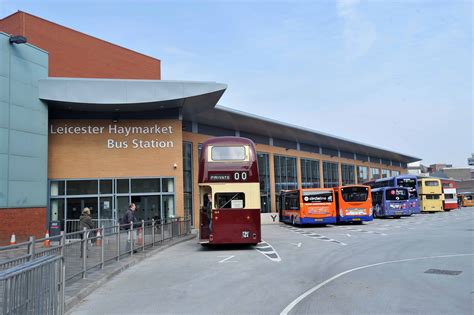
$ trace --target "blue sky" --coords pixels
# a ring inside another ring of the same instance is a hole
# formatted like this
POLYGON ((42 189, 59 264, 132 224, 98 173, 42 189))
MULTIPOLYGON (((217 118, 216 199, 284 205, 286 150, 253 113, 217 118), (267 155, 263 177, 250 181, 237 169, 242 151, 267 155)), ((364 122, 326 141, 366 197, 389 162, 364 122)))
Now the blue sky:
POLYGON ((162 60, 162 79, 181 80, 215 81, 228 84, 228 89, 218 104, 239 110, 421 158, 423 164, 451 163, 459 167, 467 166, 467 157, 474 151, 473 114, 473 1, 256 1, 18 1, 0 0, 0 17, 21 10, 162 60))

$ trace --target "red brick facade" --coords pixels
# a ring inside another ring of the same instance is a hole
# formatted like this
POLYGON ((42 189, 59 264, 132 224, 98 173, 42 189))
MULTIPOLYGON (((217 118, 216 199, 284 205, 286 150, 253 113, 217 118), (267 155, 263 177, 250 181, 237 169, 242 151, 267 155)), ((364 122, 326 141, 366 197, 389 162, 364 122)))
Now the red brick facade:
POLYGON ((0 20, 0 31, 15 35, 22 35, 28 38, 28 42, 48 52, 49 56, 49 77, 58 77, 91 78, 161 80, 161 64, 160 60, 130 50, 99 39, 62 26, 24 12, 19 11, 0 20))
POLYGON ((46 226, 46 208, 12 208, 8 209, 0 209, 0 220, 1 224, 0 231, 0 245, 5 245, 9 244, 11 236, 14 232, 17 243, 28 240, 29 236, 34 236, 37 238, 42 238, 45 236, 46 226))

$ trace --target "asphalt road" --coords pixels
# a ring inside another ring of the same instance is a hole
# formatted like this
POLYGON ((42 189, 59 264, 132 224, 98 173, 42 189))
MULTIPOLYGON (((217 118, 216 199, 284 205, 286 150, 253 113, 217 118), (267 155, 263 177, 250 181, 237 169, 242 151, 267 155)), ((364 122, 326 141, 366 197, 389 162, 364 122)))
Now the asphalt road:
POLYGON ((255 247, 202 248, 195 240, 183 243, 159 253, 124 272, 96 291, 72 310, 72 314, 145 314, 366 314, 474 314, 474 207, 450 212, 418 215, 399 219, 380 219, 361 225, 352 225, 317 227, 292 227, 284 224, 261 226, 265 242, 255 247))

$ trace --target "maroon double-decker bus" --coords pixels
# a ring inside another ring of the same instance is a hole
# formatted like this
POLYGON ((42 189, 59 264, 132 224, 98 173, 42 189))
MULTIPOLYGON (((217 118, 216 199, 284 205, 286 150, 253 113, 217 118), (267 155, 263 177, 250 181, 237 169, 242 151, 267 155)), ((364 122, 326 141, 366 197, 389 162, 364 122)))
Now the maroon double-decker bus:
POLYGON ((258 244, 261 240, 260 207, 260 193, 257 156, 254 143, 249 139, 238 137, 218 137, 209 139, 203 143, 199 164, 199 175, 198 179, 200 200, 200 241, 201 245, 214 244, 258 244))

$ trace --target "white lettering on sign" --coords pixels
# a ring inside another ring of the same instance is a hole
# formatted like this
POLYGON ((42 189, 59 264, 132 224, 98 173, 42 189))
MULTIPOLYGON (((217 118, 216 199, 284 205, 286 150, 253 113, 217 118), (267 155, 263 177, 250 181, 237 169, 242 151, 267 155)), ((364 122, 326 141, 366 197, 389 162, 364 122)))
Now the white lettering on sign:
POLYGON ((173 134, 173 126, 160 126, 156 124, 148 126, 122 126, 115 124, 109 124, 108 127, 100 126, 93 126, 89 125, 85 126, 71 126, 67 124, 63 124, 62 126, 50 124, 50 135, 97 135, 107 133, 111 136, 115 135, 127 137, 135 135, 133 139, 122 140, 109 138, 106 142, 107 149, 126 149, 130 148, 135 149, 161 149, 174 148, 174 141, 155 139, 140 139, 135 137, 141 135, 169 135, 173 134))

